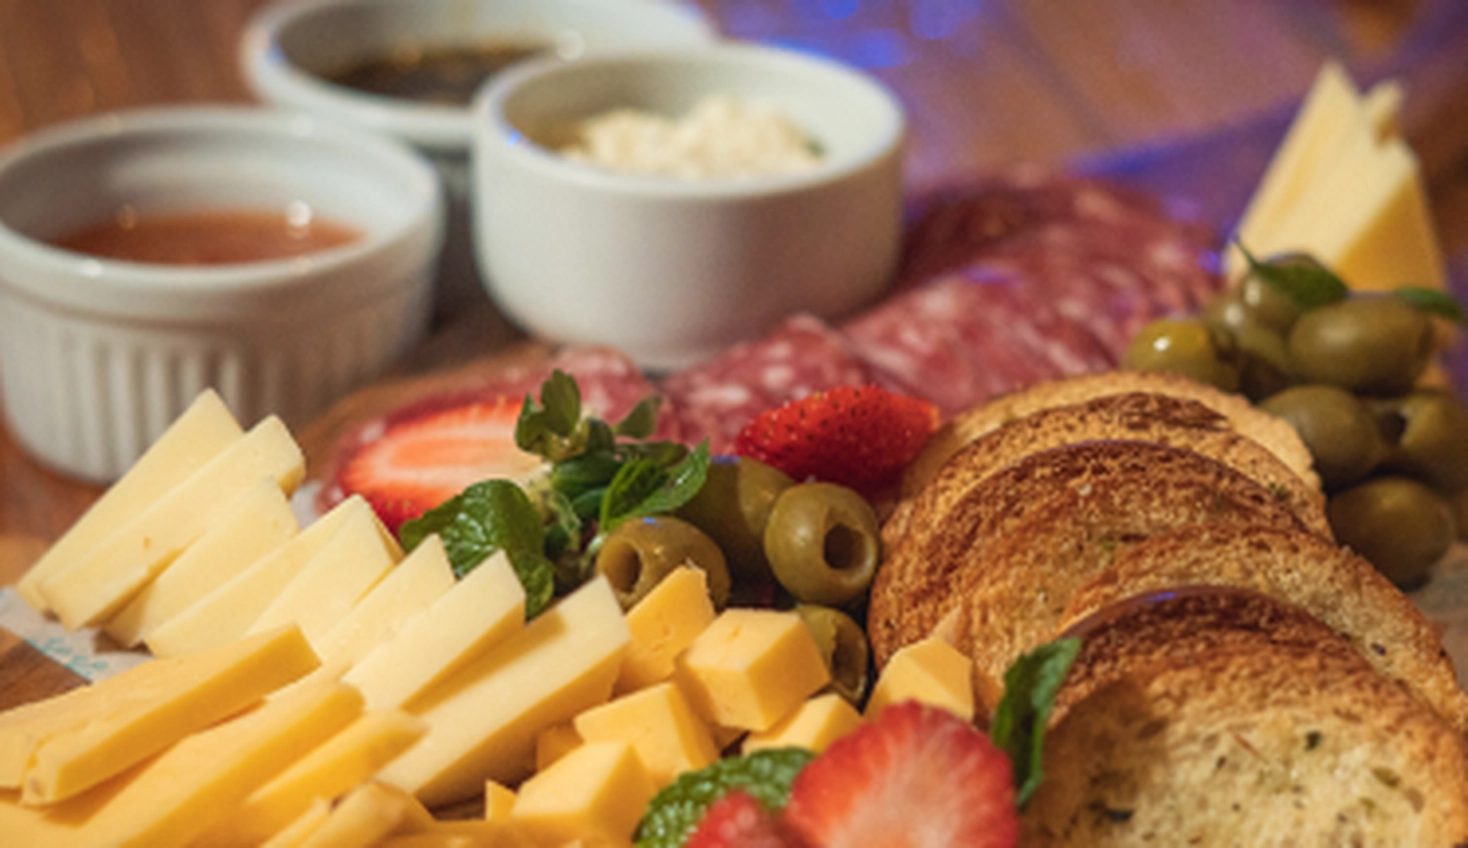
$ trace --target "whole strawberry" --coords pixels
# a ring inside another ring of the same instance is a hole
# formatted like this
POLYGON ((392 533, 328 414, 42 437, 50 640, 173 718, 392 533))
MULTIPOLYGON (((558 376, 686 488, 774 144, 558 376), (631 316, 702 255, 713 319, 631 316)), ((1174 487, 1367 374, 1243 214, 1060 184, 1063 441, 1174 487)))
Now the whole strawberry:
POLYGON ((837 741, 796 776, 782 819, 809 845, 818 848, 1007 848, 1018 843, 1018 820, 1009 757, 965 721, 941 709, 907 701, 884 710, 878 720, 837 741))
POLYGON ((760 414, 737 435, 735 453, 770 464, 799 481, 811 478, 844 485, 870 497, 895 484, 906 465, 912 461, 938 423, 938 412, 933 404, 871 386, 842 386, 790 402, 760 414))

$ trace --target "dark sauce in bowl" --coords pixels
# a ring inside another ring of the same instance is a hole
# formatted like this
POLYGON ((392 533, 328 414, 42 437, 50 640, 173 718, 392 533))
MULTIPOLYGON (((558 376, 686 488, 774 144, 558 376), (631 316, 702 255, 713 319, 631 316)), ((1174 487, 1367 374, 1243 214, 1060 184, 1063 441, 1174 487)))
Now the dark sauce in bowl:
POLYGON ((371 58, 349 66, 326 78, 332 83, 366 93, 381 96, 447 106, 468 106, 483 81, 512 63, 539 53, 546 48, 541 44, 494 42, 475 45, 425 48, 419 45, 405 45, 384 56, 371 58))
POLYGON ((286 259, 346 245, 363 237, 361 231, 316 217, 304 222, 292 221, 286 213, 251 210, 204 210, 154 215, 119 214, 112 220, 74 232, 52 242, 56 247, 101 258, 164 265, 222 265, 286 259))

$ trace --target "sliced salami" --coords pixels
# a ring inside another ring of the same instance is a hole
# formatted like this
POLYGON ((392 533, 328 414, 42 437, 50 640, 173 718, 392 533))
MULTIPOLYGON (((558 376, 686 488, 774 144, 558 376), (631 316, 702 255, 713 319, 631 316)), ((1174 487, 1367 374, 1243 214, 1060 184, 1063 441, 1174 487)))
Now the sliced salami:
POLYGON ((850 349, 842 335, 812 316, 800 315, 786 320, 763 338, 733 346, 715 358, 667 377, 659 387, 676 411, 683 439, 691 445, 707 438, 714 453, 729 452, 740 429, 757 414, 782 403, 840 385, 861 385, 871 381, 870 371, 850 349))

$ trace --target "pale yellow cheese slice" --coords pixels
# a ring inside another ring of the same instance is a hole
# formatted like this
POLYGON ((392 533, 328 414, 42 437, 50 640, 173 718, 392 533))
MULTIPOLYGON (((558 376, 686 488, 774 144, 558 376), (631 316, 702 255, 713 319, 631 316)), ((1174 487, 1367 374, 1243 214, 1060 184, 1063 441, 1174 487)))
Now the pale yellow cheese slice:
POLYGON ((257 845, 288 826, 321 798, 335 799, 364 782, 423 735, 427 727, 420 721, 400 711, 366 713, 249 796, 242 804, 221 818, 199 838, 198 843, 216 848, 257 845))
POLYGON ((425 611, 457 583, 453 571, 438 535, 433 535, 425 539, 384 578, 334 627, 318 640, 317 647, 326 666, 355 664, 377 645, 387 642, 413 618, 425 611))
POLYGON ((80 559, 46 579, 39 590, 68 629, 94 625, 116 612, 176 557, 221 519, 229 507, 263 478, 273 479, 286 492, 294 491, 304 475, 304 460, 299 448, 281 420, 271 416, 209 462, 80 559))
POLYGON ((382 771, 378 778, 412 792, 429 807, 480 796, 487 778, 510 784, 527 775, 533 762, 534 739, 539 732, 609 698, 629 636, 622 612, 606 579, 599 576, 560 601, 510 639, 446 679, 413 705, 412 711, 430 724, 427 736, 382 771))
POLYGON ((432 815, 410 795, 394 787, 376 782, 369 782, 357 788, 339 802, 325 821, 301 843, 304 848, 370 848, 397 831, 426 828, 432 821, 432 815))
POLYGON ((94 687, 91 696, 106 705, 89 720, 40 737, 24 773, 23 799, 26 804, 43 805, 72 797, 150 757, 185 737, 258 702, 265 695, 314 669, 319 662, 298 629, 288 626, 211 651, 175 660, 154 660, 171 667, 165 687, 157 678, 131 689, 112 680, 113 685, 94 687))
POLYGON ((331 809, 331 803, 322 797, 313 800, 307 809, 288 825, 260 844, 260 848, 298 848, 328 819, 331 809))
POLYGON ((243 635, 289 582, 319 553, 326 547, 352 516, 372 509, 364 500, 355 496, 344 501, 274 551, 149 633, 144 641, 155 656, 176 656, 224 644, 243 635))
POLYGON ((129 647, 137 645, 157 626, 177 615, 292 537, 299 530, 286 496, 272 480, 263 479, 227 510, 225 516, 171 563, 124 608, 102 628, 119 643, 129 647))
POLYGON ((39 588, 45 580, 79 561, 104 541, 141 514, 154 502, 181 483, 243 435, 243 430, 214 390, 206 390, 180 415, 119 480, 108 489, 17 583, 16 590, 28 604, 41 612, 50 608, 39 588))
POLYGON ((290 698, 267 702, 256 710, 186 738, 137 771, 111 801, 85 823, 78 835, 82 844, 158 848, 189 845, 221 814, 360 715, 362 703, 360 695, 349 687, 329 684, 300 691, 290 698))
POLYGON ((394 637, 375 648, 341 678, 361 690, 370 710, 402 707, 436 683, 519 631, 524 621, 524 591, 506 556, 499 552, 474 569, 420 615, 407 622, 394 637))
POLYGON ((374 512, 369 509, 353 511, 323 549, 314 556, 265 608, 245 633, 256 633, 290 623, 297 623, 314 646, 381 580, 387 575, 402 555, 396 543, 385 544, 385 535, 374 512))

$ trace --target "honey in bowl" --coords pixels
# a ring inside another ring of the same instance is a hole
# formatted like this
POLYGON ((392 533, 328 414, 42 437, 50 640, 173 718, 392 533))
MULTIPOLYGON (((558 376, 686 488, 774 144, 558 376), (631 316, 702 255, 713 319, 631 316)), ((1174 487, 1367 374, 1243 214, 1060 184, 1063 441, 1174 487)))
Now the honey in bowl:
POLYGON ((526 43, 493 42, 475 45, 435 48, 408 43, 384 56, 371 58, 349 66, 328 78, 332 83, 370 94, 449 106, 467 106, 483 81, 512 63, 543 51, 544 46, 526 43))
POLYGON ((52 242, 56 247, 101 258, 165 265, 222 265, 286 259, 350 244, 363 236, 359 230, 309 214, 311 210, 295 205, 283 212, 243 209, 224 209, 141 215, 131 207, 125 207, 109 221, 70 234, 52 242))

